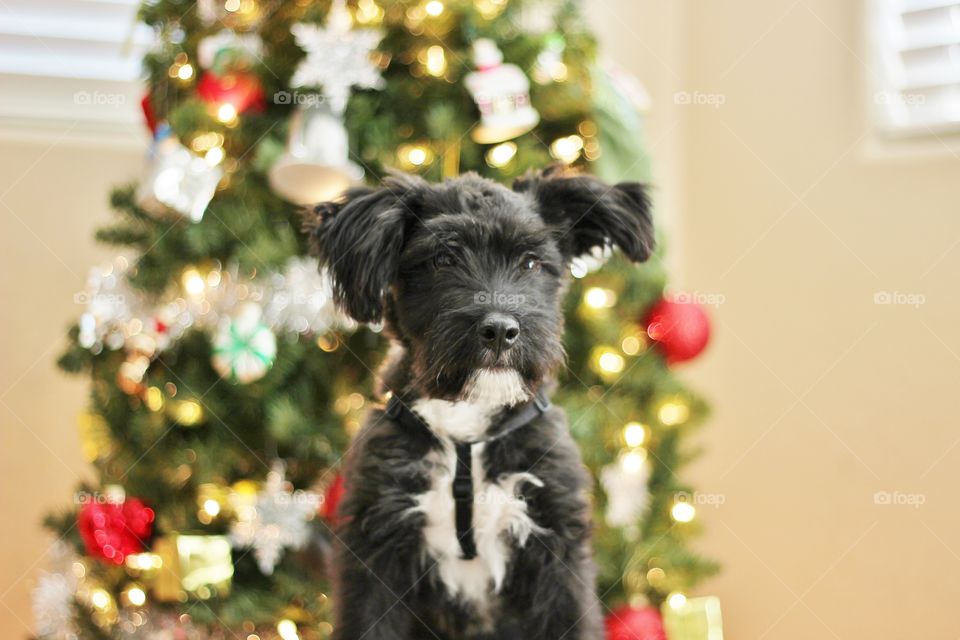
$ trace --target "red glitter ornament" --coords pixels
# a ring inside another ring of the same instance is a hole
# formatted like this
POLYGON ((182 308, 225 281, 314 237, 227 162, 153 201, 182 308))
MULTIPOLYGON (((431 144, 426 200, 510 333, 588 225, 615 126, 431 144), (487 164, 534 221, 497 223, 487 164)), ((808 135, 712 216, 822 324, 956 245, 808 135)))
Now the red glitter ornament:
POLYGON ((659 610, 650 606, 638 608, 627 606, 623 606, 611 612, 605 620, 606 634, 607 640, 666 640, 666 635, 663 627, 661 614, 659 610))
POLYGON ((127 555, 143 552, 147 540, 151 537, 155 515, 154 511, 137 498, 127 498, 122 502, 88 502, 81 507, 78 516, 78 529, 89 556, 119 565, 123 563, 127 555))
POLYGON ((649 338, 656 343, 669 364, 673 364, 693 359, 703 351, 709 341, 711 331, 709 319, 702 307, 695 303, 666 298, 662 298, 649 309, 645 322, 649 338))
POLYGON ((257 76, 247 72, 235 72, 218 75, 208 71, 201 76, 196 88, 197 94, 204 102, 215 105, 231 104, 238 114, 250 110, 261 112, 265 109, 265 96, 263 88, 257 76))

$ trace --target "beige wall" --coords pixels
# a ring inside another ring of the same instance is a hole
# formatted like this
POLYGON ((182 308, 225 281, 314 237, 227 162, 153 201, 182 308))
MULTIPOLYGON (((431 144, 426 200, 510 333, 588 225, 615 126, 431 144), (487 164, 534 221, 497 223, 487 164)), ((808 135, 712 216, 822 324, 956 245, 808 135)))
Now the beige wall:
POLYGON ((93 227, 108 220, 107 198, 111 185, 133 178, 141 164, 142 152, 134 147, 107 147, 93 140, 63 134, 69 125, 54 133, 29 138, 6 130, 0 142, 0 335, 0 468, 4 472, 0 495, 0 613, 0 627, 5 638, 25 638, 33 622, 29 594, 51 540, 39 529, 43 514, 66 506, 79 479, 87 472, 80 456, 76 417, 86 401, 87 386, 82 378, 66 378, 55 369, 55 361, 65 344, 65 331, 82 308, 74 302, 74 295, 83 289, 89 267, 109 257, 109 251, 93 246, 93 227))
MULTIPOLYGON (((702 491, 724 496, 723 506, 699 510, 707 531, 700 546, 725 563, 725 572, 701 590, 722 597, 728 637, 808 640, 812 637, 947 638, 957 631, 951 612, 960 596, 960 525, 952 489, 958 482, 957 416, 960 412, 960 344, 956 284, 960 269, 960 159, 937 142, 938 152, 913 156, 867 154, 863 53, 860 2, 828 0, 643 0, 589 0, 592 17, 610 55, 642 77, 656 100, 649 121, 656 157, 661 210, 670 229, 676 285, 687 290, 726 297, 714 314, 716 335, 708 355, 680 372, 714 401, 715 417, 697 438, 708 452, 689 472, 702 491), (919 293, 927 298, 920 308, 874 305, 876 291, 919 293), (873 493, 881 490, 923 495, 921 508, 874 504, 873 493), (678 90, 723 96, 721 107, 675 105, 678 90)), ((0 627, 9 638, 23 636, 31 619, 28 592, 47 546, 36 525, 42 513, 64 504, 83 469, 75 425, 86 391, 83 381, 62 377, 53 368, 66 325, 80 310, 73 300, 90 266, 110 255, 91 241, 93 226, 105 220, 108 187, 135 175, 141 159, 139 149, 72 140, 73 135, 11 140, 8 132, 0 142, 0 460, 6 485, 0 497, 0 627)))
POLYGON ((933 142, 931 153, 906 159, 893 150, 883 159, 872 153, 865 105, 871 71, 863 43, 861 2, 829 0, 692 1, 685 17, 687 91, 724 96, 722 107, 685 107, 682 286, 727 297, 715 315, 716 338, 708 356, 689 370, 689 377, 714 400, 715 418, 700 439, 709 451, 693 472, 703 491, 725 496, 722 508, 701 510, 708 532, 703 547, 725 562, 725 574, 704 588, 722 596, 731 638, 956 638, 957 625, 950 612, 960 596, 960 522, 954 490, 960 478, 957 421, 960 356, 958 281, 960 274, 960 157, 946 149, 956 141, 933 142), (921 293, 927 301, 920 307, 874 305, 876 292, 921 293), (921 508, 874 504, 877 490, 922 495, 921 508))

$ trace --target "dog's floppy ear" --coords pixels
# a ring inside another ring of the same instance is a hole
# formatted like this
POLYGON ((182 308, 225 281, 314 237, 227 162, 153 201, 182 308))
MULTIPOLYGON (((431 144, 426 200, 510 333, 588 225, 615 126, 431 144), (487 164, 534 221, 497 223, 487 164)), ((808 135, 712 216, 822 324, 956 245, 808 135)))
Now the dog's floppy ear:
POLYGON ((529 193, 536 202, 541 216, 547 224, 558 229, 560 248, 568 259, 588 253, 594 249, 615 245, 633 262, 641 262, 649 258, 655 247, 655 241, 649 197, 644 186, 634 182, 625 182, 610 186, 592 176, 564 174, 563 168, 556 165, 542 171, 531 171, 513 183, 513 191, 529 193))
POLYGON ((312 254, 319 258, 321 266, 326 267, 332 278, 334 298, 338 305, 358 322, 377 322, 383 317, 383 295, 396 277, 403 245, 405 227, 422 192, 428 185, 422 179, 402 174, 391 174, 380 188, 358 187, 349 189, 337 200, 316 205, 305 213, 303 229, 310 237, 312 254))

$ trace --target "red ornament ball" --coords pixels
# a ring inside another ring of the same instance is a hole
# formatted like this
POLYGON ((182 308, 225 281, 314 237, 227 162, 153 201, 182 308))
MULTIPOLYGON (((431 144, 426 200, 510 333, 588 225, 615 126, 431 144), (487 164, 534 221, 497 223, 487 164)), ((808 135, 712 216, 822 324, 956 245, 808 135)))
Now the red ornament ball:
POLYGON ((338 509, 343 497, 345 493, 345 485, 343 476, 338 473, 326 490, 323 501, 320 507, 320 511, 319 515, 330 524, 335 525, 339 523, 338 509))
POLYGON ((624 606, 611 612, 605 620, 606 634, 607 640, 666 640, 666 635, 663 627, 661 613, 657 608, 649 606, 640 608, 624 606))
POLYGON ((89 556, 119 565, 123 563, 127 555, 142 552, 152 533, 154 517, 154 511, 137 498, 128 498, 121 502, 88 502, 82 506, 78 515, 78 528, 89 556))
POLYGON ((647 333, 651 340, 657 343, 667 362, 673 364, 693 359, 701 353, 708 344, 711 331, 709 318, 701 306, 693 302, 667 298, 663 298, 651 307, 646 318, 647 333))
POLYGON ((205 72, 201 77, 196 88, 197 95, 205 102, 209 104, 220 105, 227 103, 231 104, 238 114, 251 110, 261 113, 265 107, 265 94, 259 79, 255 74, 244 72, 237 72, 220 75, 210 72, 205 72))

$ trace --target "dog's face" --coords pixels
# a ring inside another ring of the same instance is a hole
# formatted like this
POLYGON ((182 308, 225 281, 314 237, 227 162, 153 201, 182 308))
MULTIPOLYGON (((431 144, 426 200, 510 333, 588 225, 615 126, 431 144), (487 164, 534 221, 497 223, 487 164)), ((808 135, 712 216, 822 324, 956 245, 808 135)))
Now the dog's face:
POLYGON ((391 176, 381 188, 354 188, 338 201, 317 206, 308 225, 316 253, 332 275, 336 300, 352 317, 361 322, 385 321, 388 331, 407 348, 411 365, 410 378, 419 394, 452 400, 472 395, 479 380, 512 403, 529 394, 563 360, 560 294, 570 260, 597 247, 616 245, 634 261, 646 260, 653 248, 653 235, 648 202, 640 184, 622 184, 610 187, 589 176, 565 176, 549 171, 530 175, 516 182, 512 190, 471 174, 436 186, 408 176, 391 176))

